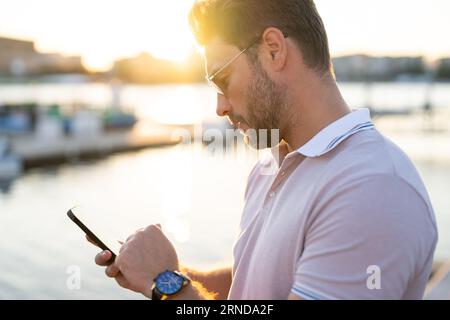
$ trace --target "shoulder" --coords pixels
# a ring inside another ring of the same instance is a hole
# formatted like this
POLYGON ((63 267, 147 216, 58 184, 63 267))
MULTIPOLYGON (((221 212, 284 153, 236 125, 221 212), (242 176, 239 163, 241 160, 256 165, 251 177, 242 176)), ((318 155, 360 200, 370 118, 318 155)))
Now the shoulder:
MULTIPOLYGON (((337 148, 325 156, 321 179, 317 185, 320 187, 325 187, 329 186, 334 189, 351 185, 364 183, 364 188, 375 188, 378 180, 384 180, 384 182, 392 185, 399 184, 403 187, 415 192, 431 207, 430 200, 424 184, 419 173, 410 159, 400 148, 391 141, 376 130, 369 130, 358 133, 349 138, 337 148), (374 180, 371 184, 370 180, 374 180)), ((377 192, 382 192, 390 187, 388 184, 384 189, 377 192)))
POLYGON ((339 234, 343 233, 357 235, 369 241, 377 241, 381 239, 415 243, 419 242, 431 244, 437 242, 437 229, 433 212, 430 204, 421 195, 418 191, 398 175, 385 173, 363 176, 348 181, 333 189, 324 190, 317 195, 317 199, 309 218, 309 232, 313 234, 334 233, 339 234))
POLYGON ((349 138, 339 146, 323 157, 319 163, 322 168, 320 176, 315 182, 312 203, 311 220, 320 219, 318 216, 334 221, 338 219, 362 226, 366 224, 393 222, 392 228, 401 228, 412 223, 418 229, 423 228, 436 230, 436 224, 433 209, 425 187, 419 174, 408 156, 396 145, 376 130, 362 131, 349 138))

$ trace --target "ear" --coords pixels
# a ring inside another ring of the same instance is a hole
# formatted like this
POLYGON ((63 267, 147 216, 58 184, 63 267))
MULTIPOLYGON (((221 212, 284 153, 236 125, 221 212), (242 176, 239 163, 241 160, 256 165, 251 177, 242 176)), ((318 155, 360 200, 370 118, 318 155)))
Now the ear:
POLYGON ((261 56, 263 63, 271 66, 274 71, 278 71, 282 70, 286 63, 287 57, 287 40, 281 30, 277 28, 273 27, 268 27, 264 32, 262 36, 261 49, 261 56))

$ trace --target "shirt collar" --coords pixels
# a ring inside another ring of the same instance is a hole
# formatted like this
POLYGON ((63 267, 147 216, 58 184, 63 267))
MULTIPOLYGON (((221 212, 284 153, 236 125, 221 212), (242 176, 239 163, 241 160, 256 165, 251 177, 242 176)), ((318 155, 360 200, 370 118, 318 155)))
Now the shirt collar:
MULTIPOLYGON (((287 156, 298 154, 312 158, 321 156, 332 150, 349 137, 358 132, 366 130, 374 129, 374 125, 371 119, 369 109, 365 108, 361 108, 353 111, 337 120, 326 127, 319 132, 305 144, 301 147, 287 156)), ((271 149, 271 154, 275 159, 279 166, 280 160, 285 158, 279 154, 287 153, 287 147, 282 143, 271 149)))
POLYGON ((349 137, 354 134, 361 131, 373 129, 374 125, 372 122, 369 109, 365 108, 361 108, 353 111, 332 123, 323 129, 318 133, 304 145, 297 150, 297 152, 307 157, 318 157, 323 155, 332 150, 349 137))

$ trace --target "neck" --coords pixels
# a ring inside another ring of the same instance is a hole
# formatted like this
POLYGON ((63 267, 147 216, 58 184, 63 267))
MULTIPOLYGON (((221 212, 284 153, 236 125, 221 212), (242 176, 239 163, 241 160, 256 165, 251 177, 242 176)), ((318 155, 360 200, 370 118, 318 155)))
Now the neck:
POLYGON ((289 114, 286 118, 288 120, 284 127, 285 127, 284 133, 282 138, 287 143, 289 152, 296 150, 305 144, 319 132, 327 126, 342 117, 351 112, 340 92, 334 79, 330 77, 326 79, 319 79, 316 75, 310 74, 310 75, 295 82, 295 86, 289 89, 290 95, 288 99, 290 107, 289 114))

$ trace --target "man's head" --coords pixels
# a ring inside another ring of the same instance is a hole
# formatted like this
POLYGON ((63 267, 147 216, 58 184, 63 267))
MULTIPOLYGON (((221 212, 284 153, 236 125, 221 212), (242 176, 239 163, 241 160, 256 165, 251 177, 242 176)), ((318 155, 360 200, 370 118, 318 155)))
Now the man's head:
POLYGON ((279 129, 281 138, 293 119, 290 113, 289 84, 308 74, 321 78, 332 75, 328 42, 324 26, 312 0, 197 0, 192 9, 190 16, 191 26, 198 41, 205 49, 208 77, 219 89, 217 110, 218 116, 228 116, 231 122, 242 130, 279 129))

